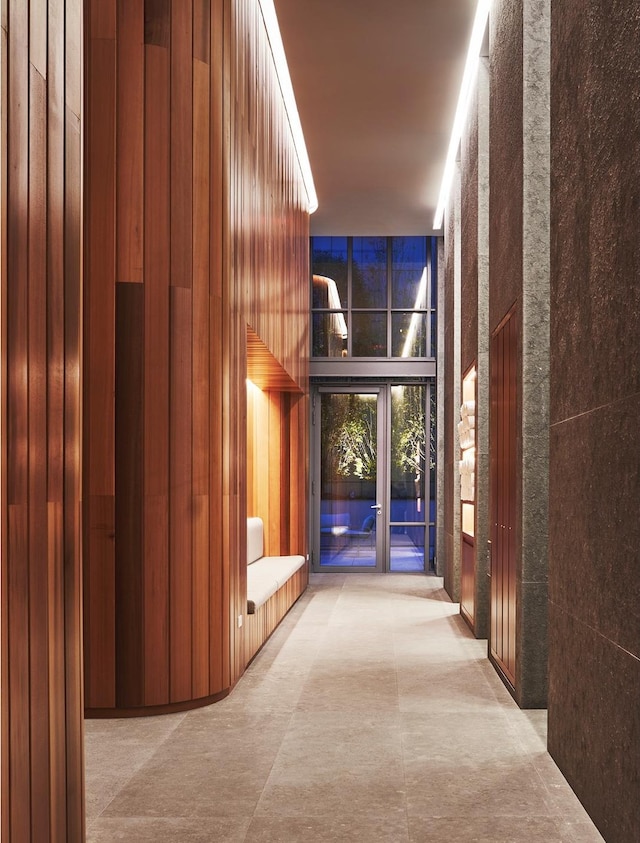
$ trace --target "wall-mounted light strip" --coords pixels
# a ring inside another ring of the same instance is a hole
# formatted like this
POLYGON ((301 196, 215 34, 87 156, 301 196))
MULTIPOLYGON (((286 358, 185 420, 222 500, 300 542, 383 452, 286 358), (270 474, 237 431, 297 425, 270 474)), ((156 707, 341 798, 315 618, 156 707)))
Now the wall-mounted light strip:
POLYGON ((434 229, 438 230, 442 227, 445 208, 447 204, 455 167, 456 158, 464 125, 466 119, 471 95, 477 72, 480 52, 489 15, 491 0, 479 0, 475 18, 454 120, 441 186, 434 222, 434 229))
POLYGON ((308 199, 308 210, 311 215, 317 208, 318 202, 314 182, 292 84, 273 0, 258 0, 261 10, 270 45, 294 143, 308 199))

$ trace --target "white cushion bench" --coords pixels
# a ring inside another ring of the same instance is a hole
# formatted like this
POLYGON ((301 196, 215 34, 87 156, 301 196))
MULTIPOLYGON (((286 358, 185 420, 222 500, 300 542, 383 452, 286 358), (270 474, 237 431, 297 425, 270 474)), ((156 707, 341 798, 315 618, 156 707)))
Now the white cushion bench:
POLYGON ((264 556, 264 525, 262 519, 257 517, 249 517, 247 521, 247 628, 245 632, 245 653, 247 664, 252 658, 305 589, 308 581, 308 568, 303 555, 284 556, 264 556))

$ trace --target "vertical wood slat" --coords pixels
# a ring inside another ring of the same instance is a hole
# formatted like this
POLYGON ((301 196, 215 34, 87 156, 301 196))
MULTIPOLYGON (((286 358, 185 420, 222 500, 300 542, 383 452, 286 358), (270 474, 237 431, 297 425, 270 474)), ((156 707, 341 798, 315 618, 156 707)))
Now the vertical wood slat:
POLYGON ((82 748, 80 522, 80 345, 79 328, 81 289, 80 244, 80 207, 81 187, 79 118, 81 34, 75 13, 60 0, 2 3, 2 217, 1 248, 2 408, 2 629, 2 838, 9 840, 48 840, 52 843, 83 839, 83 755, 82 748))
POLYGON ((115 546, 116 554, 115 577, 116 657, 118 666, 116 692, 116 703, 122 707, 141 705, 144 700, 143 690, 144 674, 142 623, 143 625, 143 569, 140 563, 144 547, 143 529, 144 521, 143 498, 144 464, 144 406, 142 401, 144 376, 144 289, 142 284, 116 283, 115 363, 116 367, 115 471, 116 479, 115 518, 115 546))
POLYGON ((193 241, 192 234, 193 212, 193 29, 193 0, 182 0, 178 3, 171 3, 171 83, 170 92, 171 110, 170 158, 171 164, 171 245, 170 253, 171 285, 191 288, 193 267, 193 241))
MULTIPOLYGON (((3 282, 7 275, 7 197, 8 102, 8 5, 0 3, 0 280, 0 387, 0 405, 3 410, 0 414, 0 467, 7 464, 6 440, 7 436, 5 407, 7 402, 5 360, 7 362, 7 285, 3 282)), ((0 688, 9 689, 8 652, 8 595, 7 566, 1 562, 6 559, 8 531, 6 507, 7 493, 7 482, 6 471, 2 470, 0 474, 0 688)), ((0 752, 0 839, 8 840, 9 831, 9 795, 8 791, 9 771, 9 752, 0 752)), ((0 701, 0 741, 2 746, 7 747, 9 737, 8 696, 5 690, 0 701)))
POLYGON ((169 368, 170 194, 170 154, 169 145, 170 123, 170 55, 165 47, 145 46, 145 125, 144 172, 154 176, 144 180, 144 287, 145 303, 144 458, 145 530, 144 559, 145 675, 145 702, 149 705, 159 705, 168 702, 170 685, 169 638, 169 385, 167 374, 169 368))
MULTIPOLYGON (((47 100, 46 81, 31 65, 29 88, 29 207, 28 357, 30 373, 28 390, 29 414, 28 434, 29 440, 29 590, 30 594, 29 641, 46 642, 48 634, 48 565, 32 564, 32 559, 48 559, 48 535, 42 528, 48 521, 47 498, 47 462, 48 452, 47 407, 47 276, 46 231, 47 178, 46 123, 47 100)), ((31 743, 42 748, 42 757, 31 754, 32 811, 31 832, 35 838, 48 839, 50 835, 49 822, 50 792, 49 717, 41 715, 48 710, 48 647, 29 647, 31 743)))
POLYGON ((143 265, 144 199, 143 185, 144 179, 144 61, 144 5, 126 0, 117 0, 116 8, 118 37, 116 42, 117 74, 116 101, 116 141, 118 212, 116 216, 117 249, 116 256, 116 277, 119 282, 142 282, 143 265))
POLYGON ((209 616, 215 608, 211 603, 210 479, 210 353, 210 246, 209 242, 210 220, 210 67, 205 61, 208 57, 209 31, 205 27, 203 48, 203 28, 209 24, 208 12, 201 1, 194 4, 193 119, 193 231, 192 235, 193 269, 192 319, 193 323, 192 392, 193 417, 192 422, 192 461, 193 529, 192 630, 193 650, 192 697, 197 698, 208 696, 212 687, 210 671, 210 639, 209 616))
POLYGON ((170 690, 172 703, 191 699, 192 681, 192 630, 191 621, 193 601, 192 530, 192 295, 192 291, 179 287, 170 287, 170 502, 170 690))

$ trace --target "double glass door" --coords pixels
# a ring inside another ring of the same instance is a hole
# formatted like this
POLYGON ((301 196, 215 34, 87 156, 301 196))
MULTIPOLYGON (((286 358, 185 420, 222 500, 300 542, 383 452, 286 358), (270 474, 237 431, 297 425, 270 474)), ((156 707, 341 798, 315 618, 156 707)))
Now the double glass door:
POLYGON ((421 384, 390 384, 356 387, 319 387, 313 393, 313 413, 314 457, 312 469, 312 546, 314 570, 385 571, 423 571, 429 567, 429 538, 433 533, 433 510, 431 490, 432 450, 430 446, 430 385, 421 384))

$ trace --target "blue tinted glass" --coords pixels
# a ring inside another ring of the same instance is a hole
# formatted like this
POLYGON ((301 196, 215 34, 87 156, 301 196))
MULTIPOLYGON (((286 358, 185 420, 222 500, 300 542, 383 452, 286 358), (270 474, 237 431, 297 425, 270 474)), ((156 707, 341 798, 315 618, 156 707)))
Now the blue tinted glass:
POLYGON ((347 307, 347 237, 311 237, 311 257, 313 281, 313 308, 333 308, 337 309, 347 307))
POLYGON ((438 269, 437 252, 438 240, 434 236, 430 238, 431 264, 431 307, 435 309, 437 306, 437 273, 438 269))
POLYGON ((426 245, 426 237, 394 237, 392 243, 392 308, 420 309, 427 307, 427 287, 426 266, 427 262, 426 245))
POLYGON ((383 237, 353 237, 352 295, 352 306, 358 308, 381 308, 387 306, 387 240, 383 237))

